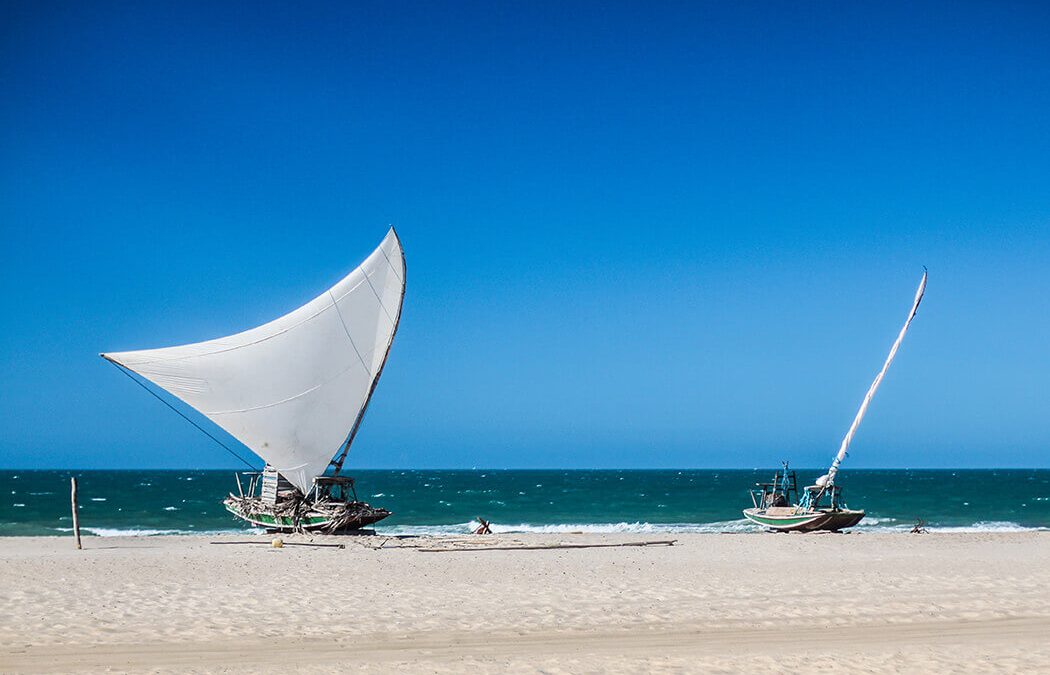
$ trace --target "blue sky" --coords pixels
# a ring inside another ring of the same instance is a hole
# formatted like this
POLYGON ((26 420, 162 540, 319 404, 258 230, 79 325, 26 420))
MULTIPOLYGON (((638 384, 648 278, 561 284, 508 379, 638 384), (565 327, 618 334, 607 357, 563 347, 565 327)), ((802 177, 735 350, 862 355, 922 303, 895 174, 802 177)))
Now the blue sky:
POLYGON ((4 3, 0 13, 0 399, 0 467, 231 467, 221 449, 97 357, 97 352, 155 347, 216 337, 260 324, 310 299, 360 262, 394 223, 406 247, 409 281, 401 330, 351 458, 356 466, 377 467, 764 467, 788 457, 801 467, 827 464, 902 321, 924 263, 932 275, 924 305, 852 448, 853 467, 1050 466, 1050 311, 1050 10, 1040 3, 258 3, 4 3))

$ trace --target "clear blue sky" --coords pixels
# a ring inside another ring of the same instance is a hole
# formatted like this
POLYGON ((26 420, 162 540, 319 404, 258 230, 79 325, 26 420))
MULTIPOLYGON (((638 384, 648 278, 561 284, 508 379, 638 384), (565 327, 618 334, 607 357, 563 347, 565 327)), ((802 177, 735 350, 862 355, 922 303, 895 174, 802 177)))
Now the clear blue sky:
POLYGON ((155 347, 216 337, 263 323, 311 298, 359 263, 393 222, 405 243, 410 278, 401 329, 351 460, 368 467, 767 467, 786 457, 805 467, 828 462, 902 321, 924 263, 932 276, 922 309, 857 438, 847 467, 1050 466, 1050 11, 1044 3, 529 3, 82 3, 3 3, 0 30, 0 467, 231 467, 222 450, 98 357, 98 351, 155 347))

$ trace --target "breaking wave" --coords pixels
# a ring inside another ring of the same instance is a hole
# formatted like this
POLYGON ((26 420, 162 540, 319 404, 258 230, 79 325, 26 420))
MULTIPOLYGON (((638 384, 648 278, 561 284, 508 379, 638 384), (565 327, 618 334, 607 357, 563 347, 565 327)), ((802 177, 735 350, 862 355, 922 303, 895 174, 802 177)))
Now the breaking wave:
MULTIPOLYGON (((224 530, 210 530, 206 531, 187 529, 165 529, 131 528, 80 527, 81 532, 100 537, 139 537, 185 535, 203 535, 207 536, 235 534, 255 534, 263 531, 239 528, 224 530)), ((57 527, 52 529, 58 532, 66 533, 73 532, 72 528, 57 527)))
MULTIPOLYGON (((709 523, 646 523, 642 522, 547 524, 514 524, 490 523, 491 530, 497 534, 521 534, 536 533, 545 534, 600 533, 694 533, 747 532, 761 531, 758 527, 747 521, 739 520, 709 523)), ((386 527, 378 526, 377 530, 384 534, 399 535, 424 535, 465 534, 471 532, 481 524, 477 520, 464 523, 445 525, 397 525, 386 527)))
POLYGON ((966 526, 927 526, 927 529, 937 532, 1014 532, 1037 531, 1050 531, 1050 527, 1030 526, 1024 526, 1014 522, 1004 521, 994 521, 988 522, 982 521, 966 526))
MULTIPOLYGON (((644 522, 549 524, 512 524, 490 523, 491 530, 497 534, 562 534, 585 533, 608 534, 738 533, 763 532, 765 529, 745 519, 707 523, 650 523, 644 522)), ((464 523, 441 525, 407 525, 377 526, 377 533, 389 535, 405 535, 426 536, 468 534, 481 525, 476 520, 464 523)), ((961 533, 1050 531, 1050 527, 1026 526, 1011 522, 982 522, 967 525, 955 526, 927 524, 925 528, 932 532, 957 532, 961 533)), ((865 531, 908 533, 915 523, 902 523, 898 519, 872 517, 866 519, 853 529, 865 531)))
MULTIPOLYGON (((649 523, 645 522, 546 524, 511 524, 489 523, 493 533, 500 534, 669 534, 688 533, 727 534, 764 532, 763 528, 743 519, 705 523, 649 523)), ((260 534, 266 532, 261 529, 236 528, 215 530, 83 527, 81 532, 101 537, 204 535, 209 536, 237 534, 260 534)), ((392 536, 432 536, 469 534, 481 524, 477 520, 462 523, 438 525, 378 525, 375 529, 378 534, 392 536)), ((1050 527, 1027 526, 1007 521, 981 521, 966 525, 948 525, 926 524, 926 530, 937 533, 1001 533, 1035 531, 1050 531, 1050 527)), ((913 523, 902 523, 896 519, 871 517, 866 519, 853 529, 861 531, 907 533, 913 528, 913 523)), ((71 527, 55 527, 54 531, 64 533, 73 532, 71 527)))

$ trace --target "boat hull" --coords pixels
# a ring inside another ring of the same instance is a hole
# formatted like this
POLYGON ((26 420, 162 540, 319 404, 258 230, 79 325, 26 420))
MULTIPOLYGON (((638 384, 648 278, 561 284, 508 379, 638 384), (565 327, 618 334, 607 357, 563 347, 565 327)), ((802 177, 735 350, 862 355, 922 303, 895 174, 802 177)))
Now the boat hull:
POLYGON ((778 508, 766 509, 751 508, 743 511, 745 518, 757 524, 774 530, 786 532, 795 531, 811 531, 820 529, 829 518, 829 514, 822 512, 802 511, 786 508, 782 511, 778 508))
POLYGON ((745 518, 759 525, 778 531, 788 532, 793 531, 809 532, 816 531, 839 531, 856 525, 864 518, 865 512, 861 510, 838 509, 834 510, 802 510, 789 507, 775 507, 768 509, 749 508, 743 511, 745 518))
POLYGON ((308 508, 297 517, 269 512, 261 508, 246 507, 240 500, 231 496, 223 501, 227 511, 236 517, 258 527, 275 532, 320 532, 332 534, 358 530, 373 524, 392 514, 385 509, 375 508, 363 503, 358 503, 359 506, 350 517, 342 517, 337 520, 328 514, 319 512, 308 508))
POLYGON ((823 524, 820 529, 830 531, 836 531, 857 525, 865 516, 865 511, 861 510, 841 509, 827 512, 831 517, 823 524))

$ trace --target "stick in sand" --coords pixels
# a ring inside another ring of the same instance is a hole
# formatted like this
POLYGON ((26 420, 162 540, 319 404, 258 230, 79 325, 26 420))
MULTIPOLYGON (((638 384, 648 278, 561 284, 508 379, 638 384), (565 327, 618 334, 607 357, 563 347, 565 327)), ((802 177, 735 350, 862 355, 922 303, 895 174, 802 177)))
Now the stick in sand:
POLYGON ((77 495, 77 481, 75 477, 71 477, 71 494, 72 516, 72 521, 76 544, 78 550, 82 549, 78 518, 77 495))

